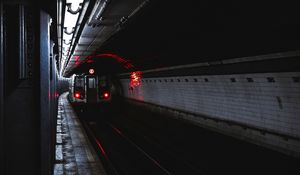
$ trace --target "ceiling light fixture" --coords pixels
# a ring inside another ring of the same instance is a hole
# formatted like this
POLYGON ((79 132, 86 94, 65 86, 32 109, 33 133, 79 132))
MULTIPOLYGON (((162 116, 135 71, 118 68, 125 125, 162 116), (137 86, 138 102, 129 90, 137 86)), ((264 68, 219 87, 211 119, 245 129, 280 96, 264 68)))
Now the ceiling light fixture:
POLYGON ((66 3, 65 12, 63 18, 64 19, 62 27, 62 42, 61 49, 60 49, 62 53, 61 54, 62 60, 61 58, 60 74, 61 76, 64 67, 66 63, 66 61, 70 56, 70 50, 72 47, 72 42, 74 39, 74 34, 77 29, 78 25, 78 19, 81 14, 81 12, 83 5, 83 1, 85 0, 67 0, 66 3))

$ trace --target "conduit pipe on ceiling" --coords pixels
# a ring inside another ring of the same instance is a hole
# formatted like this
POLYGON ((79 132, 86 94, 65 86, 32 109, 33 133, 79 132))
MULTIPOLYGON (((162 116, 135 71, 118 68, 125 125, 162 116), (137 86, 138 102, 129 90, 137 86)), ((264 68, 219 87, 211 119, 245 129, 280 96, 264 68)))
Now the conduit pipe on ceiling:
POLYGON ((107 6, 110 1, 111 0, 98 0, 96 3, 96 8, 94 8, 88 21, 88 25, 94 27, 99 25, 103 19, 102 15, 104 12, 107 6))

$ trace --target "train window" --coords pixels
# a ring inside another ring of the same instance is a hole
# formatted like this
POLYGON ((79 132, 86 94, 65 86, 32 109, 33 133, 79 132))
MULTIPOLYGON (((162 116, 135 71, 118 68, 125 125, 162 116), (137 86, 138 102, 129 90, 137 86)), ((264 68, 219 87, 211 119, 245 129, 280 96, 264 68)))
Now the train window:
POLYGON ((96 88, 95 82, 95 78, 90 78, 88 79, 89 87, 90 88, 96 88))
POLYGON ((84 87, 84 79, 82 78, 75 78, 75 87, 84 87))

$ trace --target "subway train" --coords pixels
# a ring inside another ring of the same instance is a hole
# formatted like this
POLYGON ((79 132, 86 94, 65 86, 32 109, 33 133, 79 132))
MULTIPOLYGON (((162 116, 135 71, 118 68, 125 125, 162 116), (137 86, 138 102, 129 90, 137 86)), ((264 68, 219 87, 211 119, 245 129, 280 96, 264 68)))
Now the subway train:
POLYGON ((91 75, 86 75, 82 74, 84 75, 74 75, 70 78, 69 87, 69 99, 72 104, 82 106, 92 105, 102 103, 109 103, 111 100, 111 89, 112 85, 110 80, 109 78, 105 76, 91 75))

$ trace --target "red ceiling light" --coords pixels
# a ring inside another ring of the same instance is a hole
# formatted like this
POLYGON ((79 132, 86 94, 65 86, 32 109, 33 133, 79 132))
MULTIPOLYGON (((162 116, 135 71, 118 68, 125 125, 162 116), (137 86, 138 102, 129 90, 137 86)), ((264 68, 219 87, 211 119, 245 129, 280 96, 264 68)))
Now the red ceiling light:
POLYGON ((76 55, 74 56, 75 64, 75 65, 79 65, 80 63, 80 56, 76 55))
POLYGON ((91 74, 91 75, 95 73, 95 70, 91 68, 90 70, 89 68, 89 74, 91 74))
POLYGON ((94 56, 101 57, 109 57, 114 59, 118 62, 122 64, 123 64, 123 65, 126 69, 130 69, 136 67, 130 63, 129 60, 126 59, 115 54, 105 53, 103 54, 98 54, 94 56))
POLYGON ((93 63, 94 61, 89 59, 85 62, 89 63, 93 63))

